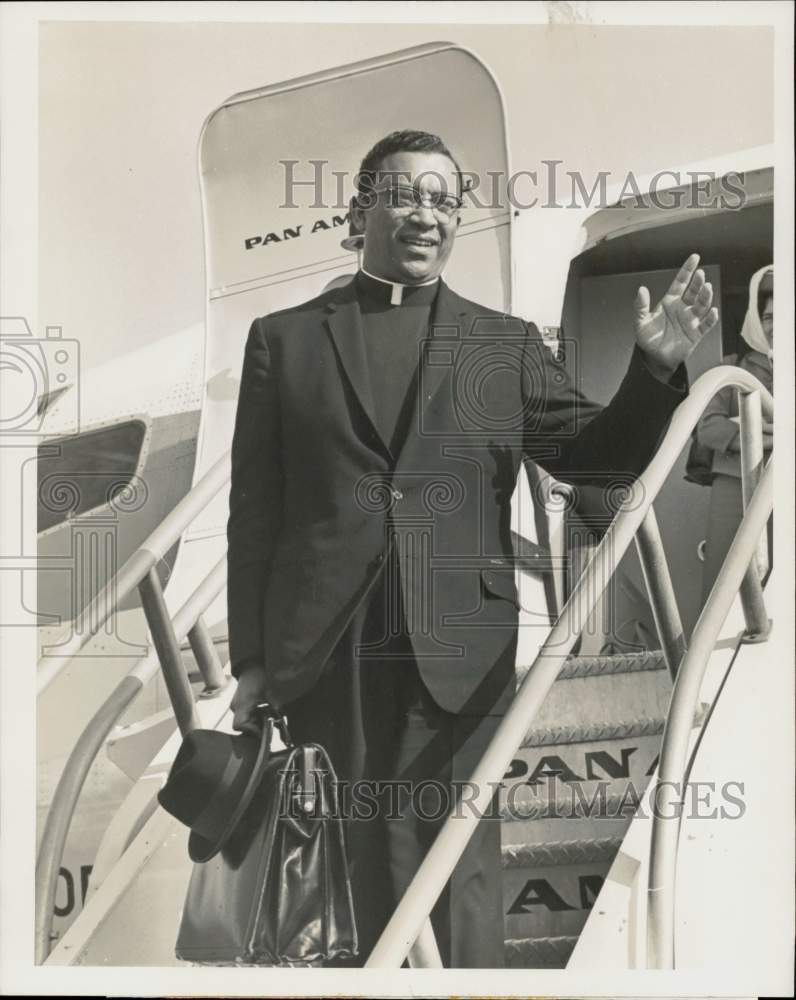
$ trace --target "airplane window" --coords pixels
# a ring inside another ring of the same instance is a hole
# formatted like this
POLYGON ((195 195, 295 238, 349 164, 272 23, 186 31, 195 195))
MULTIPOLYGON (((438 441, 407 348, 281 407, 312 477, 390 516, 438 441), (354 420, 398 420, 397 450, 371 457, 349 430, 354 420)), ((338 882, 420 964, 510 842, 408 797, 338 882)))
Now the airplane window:
POLYGON ((137 468, 146 431, 146 424, 138 419, 115 425, 46 441, 39 445, 37 467, 38 531, 42 532, 61 523, 69 517, 74 517, 107 503, 130 483, 137 468))

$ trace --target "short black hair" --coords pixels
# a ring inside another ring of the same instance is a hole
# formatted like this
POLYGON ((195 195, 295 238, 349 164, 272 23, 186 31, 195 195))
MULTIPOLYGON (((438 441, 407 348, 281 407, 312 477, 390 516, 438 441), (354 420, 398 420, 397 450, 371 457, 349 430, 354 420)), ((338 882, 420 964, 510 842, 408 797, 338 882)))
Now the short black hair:
POLYGON ((357 192, 360 196, 371 190, 377 182, 378 173, 385 159, 392 154, 400 152, 413 152, 438 153, 448 158, 454 164, 461 189, 463 185, 462 171, 456 159, 439 135, 419 130, 398 130, 390 133, 377 142, 367 153, 361 163, 356 179, 357 192))

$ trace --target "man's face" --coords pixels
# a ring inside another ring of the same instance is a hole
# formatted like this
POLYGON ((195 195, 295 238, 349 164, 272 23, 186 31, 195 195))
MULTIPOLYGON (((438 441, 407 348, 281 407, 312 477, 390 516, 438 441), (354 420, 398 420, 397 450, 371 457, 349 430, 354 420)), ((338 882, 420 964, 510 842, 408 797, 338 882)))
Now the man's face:
POLYGON ((402 204, 390 187, 390 177, 399 185, 415 188, 420 196, 432 197, 440 193, 459 195, 458 176, 454 165, 449 158, 439 153, 403 152, 389 155, 382 163, 375 186, 387 188, 376 195, 371 195, 372 205, 354 208, 354 222, 365 234, 363 266, 367 271, 382 278, 406 284, 414 284, 430 281, 441 273, 451 253, 459 223, 458 210, 448 217, 438 208, 432 208, 429 202, 418 204, 402 204))

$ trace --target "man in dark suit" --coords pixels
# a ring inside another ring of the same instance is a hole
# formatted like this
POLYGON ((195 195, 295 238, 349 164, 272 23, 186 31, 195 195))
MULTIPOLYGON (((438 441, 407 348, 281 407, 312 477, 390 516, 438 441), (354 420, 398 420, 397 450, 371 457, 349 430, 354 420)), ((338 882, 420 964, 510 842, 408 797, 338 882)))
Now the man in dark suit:
MULTIPOLYGON (((692 255, 653 311, 643 288, 635 304, 636 343, 626 376, 613 401, 603 410, 585 399, 542 342, 536 327, 459 297, 439 277, 454 246, 461 204, 461 175, 454 157, 438 136, 400 131, 379 142, 363 160, 351 219, 364 236, 363 267, 351 283, 295 307, 254 320, 246 347, 233 443, 229 527, 229 629, 236 729, 251 725, 253 707, 264 699, 286 712, 294 739, 324 743, 341 779, 353 783, 348 834, 363 963, 444 819, 458 783, 467 780, 513 695, 518 609, 510 528, 510 502, 522 460, 530 457, 559 479, 637 475, 648 462, 670 415, 687 391, 682 361, 717 318, 710 287, 692 255)), ((431 917, 444 962, 453 967, 500 967, 503 947, 499 822, 482 820, 431 917)))

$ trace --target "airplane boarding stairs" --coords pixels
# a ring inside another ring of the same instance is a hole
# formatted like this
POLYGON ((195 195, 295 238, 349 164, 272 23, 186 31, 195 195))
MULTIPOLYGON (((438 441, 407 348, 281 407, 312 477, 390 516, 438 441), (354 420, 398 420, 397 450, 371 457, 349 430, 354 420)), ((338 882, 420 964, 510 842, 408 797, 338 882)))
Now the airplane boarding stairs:
MULTIPOLYGON (((710 723, 693 729, 690 738, 690 788, 679 837, 674 916, 677 969, 715 971, 740 995, 774 996, 783 992, 778 975, 783 957, 792 953, 792 880, 782 874, 792 871, 792 823, 794 800, 788 736, 792 733, 794 684, 792 646, 775 624, 768 642, 761 644, 743 641, 745 624, 740 602, 736 601, 715 644, 700 690, 700 701, 711 704, 710 723), (737 799, 731 803, 720 790, 729 788, 737 799), (726 811, 723 822, 714 812, 726 811)), ((591 972, 647 969, 647 895, 650 855, 650 784, 637 815, 633 818, 566 968, 591 972)), ((791 594, 779 595, 776 568, 767 582, 765 595, 772 606, 789 607, 791 594)), ((711 990, 724 992, 717 975, 711 975, 711 990)))
MULTIPOLYGON (((517 968, 561 968, 565 967, 656 763, 672 684, 660 650, 607 656, 570 656, 506 775, 502 797, 502 854, 507 966, 517 968)), ((155 797, 182 738, 176 730, 135 784, 100 846, 84 909, 54 948, 46 964, 179 966, 173 948, 191 865, 187 853, 187 831, 157 806, 155 797), (120 845, 129 839, 129 846, 120 854, 120 845)), ((230 727, 227 708, 233 683, 214 698, 197 702, 202 726, 230 727)), ((116 728, 109 740, 110 751, 124 742, 124 728, 116 728)))
MULTIPOLYGON (((765 642, 771 631, 761 584, 767 558, 761 541, 773 502, 773 465, 763 467, 762 418, 773 419, 773 401, 763 387, 743 370, 722 366, 703 375, 677 410, 657 454, 636 484, 642 503, 629 496, 579 577, 476 772, 476 799, 487 805, 490 780, 504 770, 502 791, 503 889, 506 919, 506 957, 509 967, 562 968, 567 964, 596 900, 605 898, 606 875, 624 864, 623 840, 651 777, 670 799, 689 776, 688 747, 697 727, 712 719, 721 683, 705 691, 712 665, 746 642, 765 642), (745 515, 686 649, 676 600, 652 504, 711 397, 726 384, 739 389, 745 515), (620 655, 569 655, 582 629, 573 625, 582 599, 588 616, 607 583, 606 569, 636 541, 662 650, 620 655)), ((222 458, 111 581, 119 600, 138 587, 155 647, 124 680, 94 715, 68 761, 44 827, 37 865, 37 960, 48 965, 178 965, 172 951, 190 870, 186 847, 187 831, 157 806, 156 796, 187 728, 229 727, 233 683, 227 683, 202 615, 225 586, 225 558, 221 558, 172 618, 155 567, 195 514, 227 483, 228 470, 222 458), (101 841, 83 910, 54 947, 50 932, 55 881, 77 798, 97 749, 104 744, 123 711, 160 669, 179 725, 139 777, 101 841), (194 698, 179 643, 188 638, 205 685, 204 697, 194 698)), ((424 921, 473 828, 472 815, 459 824, 448 820, 369 958, 371 967, 399 967, 408 941, 417 940, 413 961, 434 965, 436 957, 424 921)), ((641 960, 661 969, 674 968, 674 870, 680 826, 677 816, 655 817, 651 824, 650 892, 632 904, 649 919, 651 952, 641 960)), ((39 691, 44 691, 59 668, 40 664, 39 691)), ((734 725, 726 719, 714 738, 738 742, 734 725)), ((84 640, 76 638, 68 650, 76 652, 84 640)))

